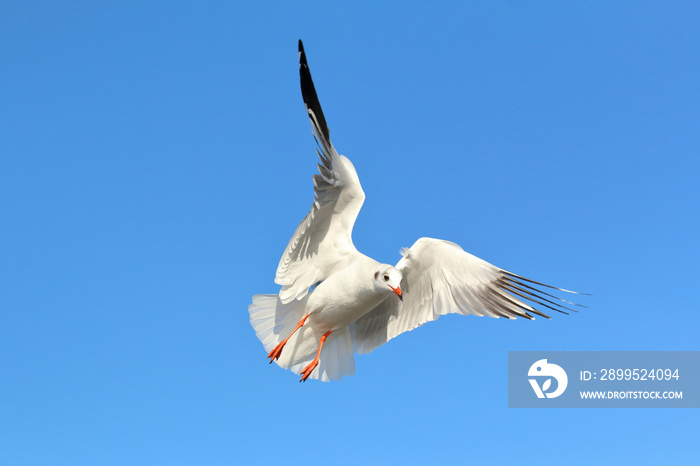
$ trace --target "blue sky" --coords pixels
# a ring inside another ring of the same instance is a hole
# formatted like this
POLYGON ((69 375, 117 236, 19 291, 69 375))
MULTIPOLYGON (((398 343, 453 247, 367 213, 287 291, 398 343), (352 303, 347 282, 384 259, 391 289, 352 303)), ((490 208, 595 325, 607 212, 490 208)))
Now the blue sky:
POLYGON ((289 464, 322 461, 334 464, 443 463, 688 463, 697 458, 696 437, 700 422, 695 410, 519 410, 507 408, 507 353, 516 350, 699 350, 697 289, 700 126, 700 8, 692 2, 344 2, 98 2, 25 2, 0 4, 0 348, 0 464, 289 464), (311 204, 315 148, 298 85, 297 40, 302 38, 335 146, 354 162, 368 199, 353 232, 357 248, 380 261, 396 263, 399 249, 426 235, 451 240, 490 263, 541 281, 594 294, 581 314, 529 321, 450 316, 403 335, 370 354, 356 357, 356 375, 336 383, 297 383, 298 376, 266 363, 264 350, 249 325, 247 307, 253 294, 277 292, 273 273, 286 242, 311 204))

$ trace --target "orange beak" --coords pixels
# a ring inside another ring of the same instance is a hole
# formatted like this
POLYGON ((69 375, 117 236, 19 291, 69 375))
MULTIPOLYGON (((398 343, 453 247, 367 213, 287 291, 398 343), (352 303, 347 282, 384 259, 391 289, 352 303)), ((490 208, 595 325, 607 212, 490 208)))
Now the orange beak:
POLYGON ((396 294, 401 301, 403 301, 402 294, 400 287, 396 287, 396 288, 390 286, 391 290, 396 294))

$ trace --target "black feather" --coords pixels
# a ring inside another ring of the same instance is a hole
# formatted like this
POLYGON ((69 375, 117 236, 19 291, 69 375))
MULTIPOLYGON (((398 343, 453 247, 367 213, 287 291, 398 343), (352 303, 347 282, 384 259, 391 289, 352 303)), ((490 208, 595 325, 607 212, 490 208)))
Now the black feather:
POLYGON ((323 138, 328 142, 330 142, 329 131, 314 85, 307 62, 302 41, 299 39, 299 62, 300 80, 302 95, 307 111, 312 121, 323 138))

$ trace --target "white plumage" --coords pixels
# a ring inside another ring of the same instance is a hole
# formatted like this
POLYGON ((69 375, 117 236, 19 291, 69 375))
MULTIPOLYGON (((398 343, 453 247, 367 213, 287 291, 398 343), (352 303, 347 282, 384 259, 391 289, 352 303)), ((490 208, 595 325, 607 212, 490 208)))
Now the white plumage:
POLYGON ((359 252, 352 243, 352 229, 365 198, 357 173, 349 159, 337 153, 330 140, 328 128, 308 68, 302 42, 299 41, 300 75, 302 94, 320 150, 319 174, 313 176, 315 197, 310 211, 297 227, 278 265, 275 282, 282 286, 278 295, 255 295, 249 309, 250 321, 271 360, 306 379, 335 380, 355 373, 353 352, 368 353, 400 334, 450 313, 496 317, 533 319, 532 313, 550 318, 535 306, 565 313, 569 309, 560 303, 574 304, 543 291, 542 287, 574 293, 527 279, 498 268, 464 251, 457 244, 439 239, 421 238, 410 248, 401 250, 403 256, 396 266, 381 264, 359 252))

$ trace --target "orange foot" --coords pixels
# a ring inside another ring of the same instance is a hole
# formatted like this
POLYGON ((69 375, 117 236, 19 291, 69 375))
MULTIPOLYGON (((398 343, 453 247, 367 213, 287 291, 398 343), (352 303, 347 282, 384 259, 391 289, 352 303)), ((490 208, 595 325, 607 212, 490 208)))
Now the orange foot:
POLYGON ((319 359, 321 350, 326 338, 330 335, 332 331, 329 331, 322 335, 320 339, 319 346, 316 356, 312 362, 303 369, 301 373, 302 377, 299 382, 305 382, 319 363, 319 359))
POLYGON ((270 363, 279 358, 281 354, 282 350, 288 341, 295 332, 304 325, 305 321, 310 316, 307 314, 297 325, 293 331, 292 331, 288 337, 281 342, 269 353, 267 357, 270 358, 270 363))

